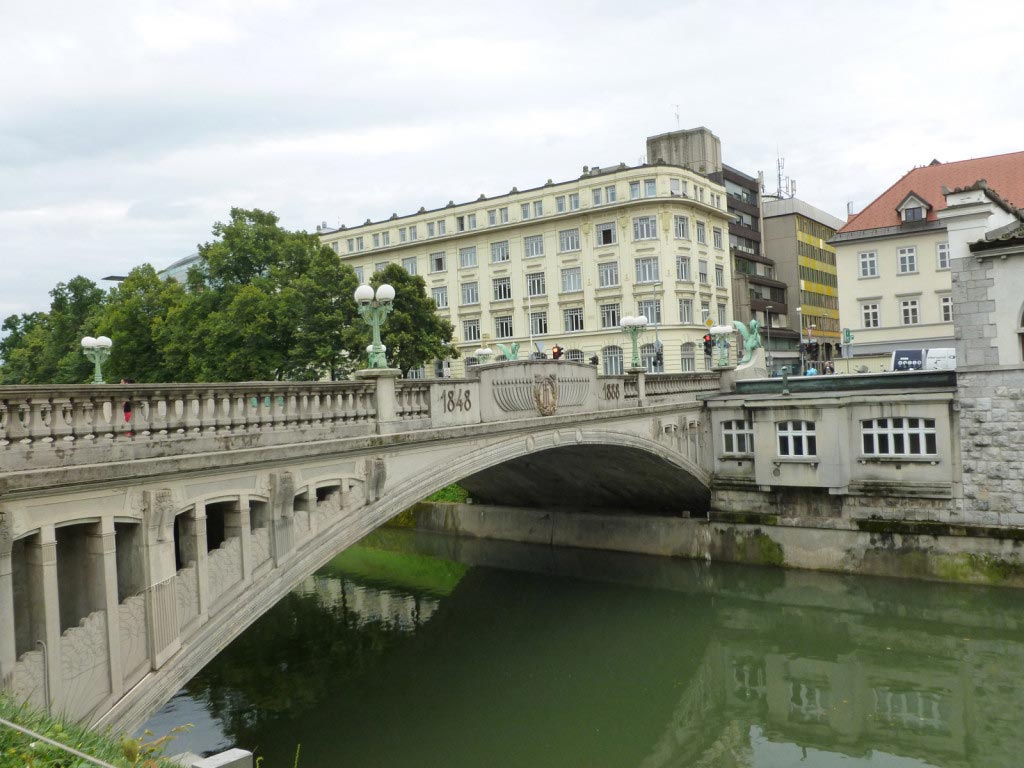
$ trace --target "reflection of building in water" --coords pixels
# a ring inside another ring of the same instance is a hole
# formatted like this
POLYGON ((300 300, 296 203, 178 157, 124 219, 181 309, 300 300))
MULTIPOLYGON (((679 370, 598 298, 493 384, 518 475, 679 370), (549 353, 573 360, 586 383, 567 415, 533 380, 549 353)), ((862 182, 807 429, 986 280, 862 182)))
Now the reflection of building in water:
POLYGON ((669 723, 643 764, 644 768, 665 768, 678 765, 752 766, 757 748, 750 735, 756 730, 766 742, 869 759, 872 754, 884 753, 912 757, 932 765, 983 768, 1019 766, 1020 727, 1017 715, 1024 704, 1024 690, 1015 683, 1024 677, 1024 643, 1005 634, 997 639, 972 639, 962 627, 921 621, 916 628, 896 628, 857 614, 788 607, 782 614, 777 607, 721 606, 716 623, 721 629, 704 654, 699 672, 686 682, 669 723))
POLYGON ((358 626, 380 622, 394 626, 404 631, 411 631, 428 620, 437 610, 439 603, 438 599, 398 591, 394 589, 364 585, 351 580, 325 576, 316 575, 308 577, 296 590, 302 594, 316 595, 321 605, 334 609, 340 609, 356 617, 358 626))

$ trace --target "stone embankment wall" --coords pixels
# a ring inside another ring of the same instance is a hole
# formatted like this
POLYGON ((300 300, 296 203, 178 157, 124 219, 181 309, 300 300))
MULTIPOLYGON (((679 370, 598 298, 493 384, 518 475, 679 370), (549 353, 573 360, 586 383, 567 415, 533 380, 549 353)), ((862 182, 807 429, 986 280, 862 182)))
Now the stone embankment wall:
POLYGON ((962 371, 958 374, 963 497, 961 514, 966 522, 993 526, 1024 526, 1024 366, 1002 366, 997 368, 962 371))

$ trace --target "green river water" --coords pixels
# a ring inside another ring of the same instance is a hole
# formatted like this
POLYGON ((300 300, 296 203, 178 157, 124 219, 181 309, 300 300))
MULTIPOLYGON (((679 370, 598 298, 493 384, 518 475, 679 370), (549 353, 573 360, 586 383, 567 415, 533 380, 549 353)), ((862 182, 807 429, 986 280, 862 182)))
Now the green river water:
POLYGON ((385 530, 344 553, 283 600, 209 664, 146 725, 159 734, 188 721, 196 726, 169 750, 208 752, 240 745, 264 756, 263 768, 291 767, 299 744, 301 768, 328 766, 667 768, 754 766, 985 767, 1024 766, 1024 592, 788 571, 470 540, 385 530))

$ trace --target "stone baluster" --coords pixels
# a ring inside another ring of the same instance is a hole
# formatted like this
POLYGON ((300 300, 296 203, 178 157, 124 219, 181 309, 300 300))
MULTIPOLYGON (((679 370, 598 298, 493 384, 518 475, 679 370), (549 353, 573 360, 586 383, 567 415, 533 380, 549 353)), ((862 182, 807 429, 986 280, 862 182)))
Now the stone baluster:
POLYGON ((154 435, 161 434, 166 434, 168 431, 168 418, 173 407, 172 400, 166 395, 152 394, 145 399, 147 403, 146 407, 147 427, 149 432, 154 435))
POLYGON ((49 417, 50 423, 50 436, 54 442, 62 442, 65 438, 73 435, 73 405, 70 398, 61 396, 51 399, 51 408, 49 417))
POLYGON ((282 389, 271 393, 271 405, 270 412, 273 429, 277 431, 281 431, 287 427, 288 417, 289 393, 282 389))
POLYGON ((200 432, 203 426, 202 417, 203 398, 201 393, 197 391, 189 391, 182 395, 183 414, 180 428, 184 433, 189 434, 200 432))

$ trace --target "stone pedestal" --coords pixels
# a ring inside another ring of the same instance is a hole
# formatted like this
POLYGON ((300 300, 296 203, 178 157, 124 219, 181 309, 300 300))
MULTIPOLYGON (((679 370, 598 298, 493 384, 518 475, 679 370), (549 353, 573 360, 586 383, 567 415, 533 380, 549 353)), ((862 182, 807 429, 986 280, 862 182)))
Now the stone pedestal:
POLYGON ((376 382, 375 400, 376 408, 377 434, 388 432, 387 425, 397 420, 396 381, 401 375, 401 369, 374 369, 363 369, 355 372, 355 378, 361 380, 372 380, 376 382))
POLYGON ((630 367, 626 369, 626 373, 631 376, 635 376, 637 380, 638 401, 638 405, 644 406, 646 397, 646 391, 645 386, 647 369, 643 366, 637 367, 630 367))

